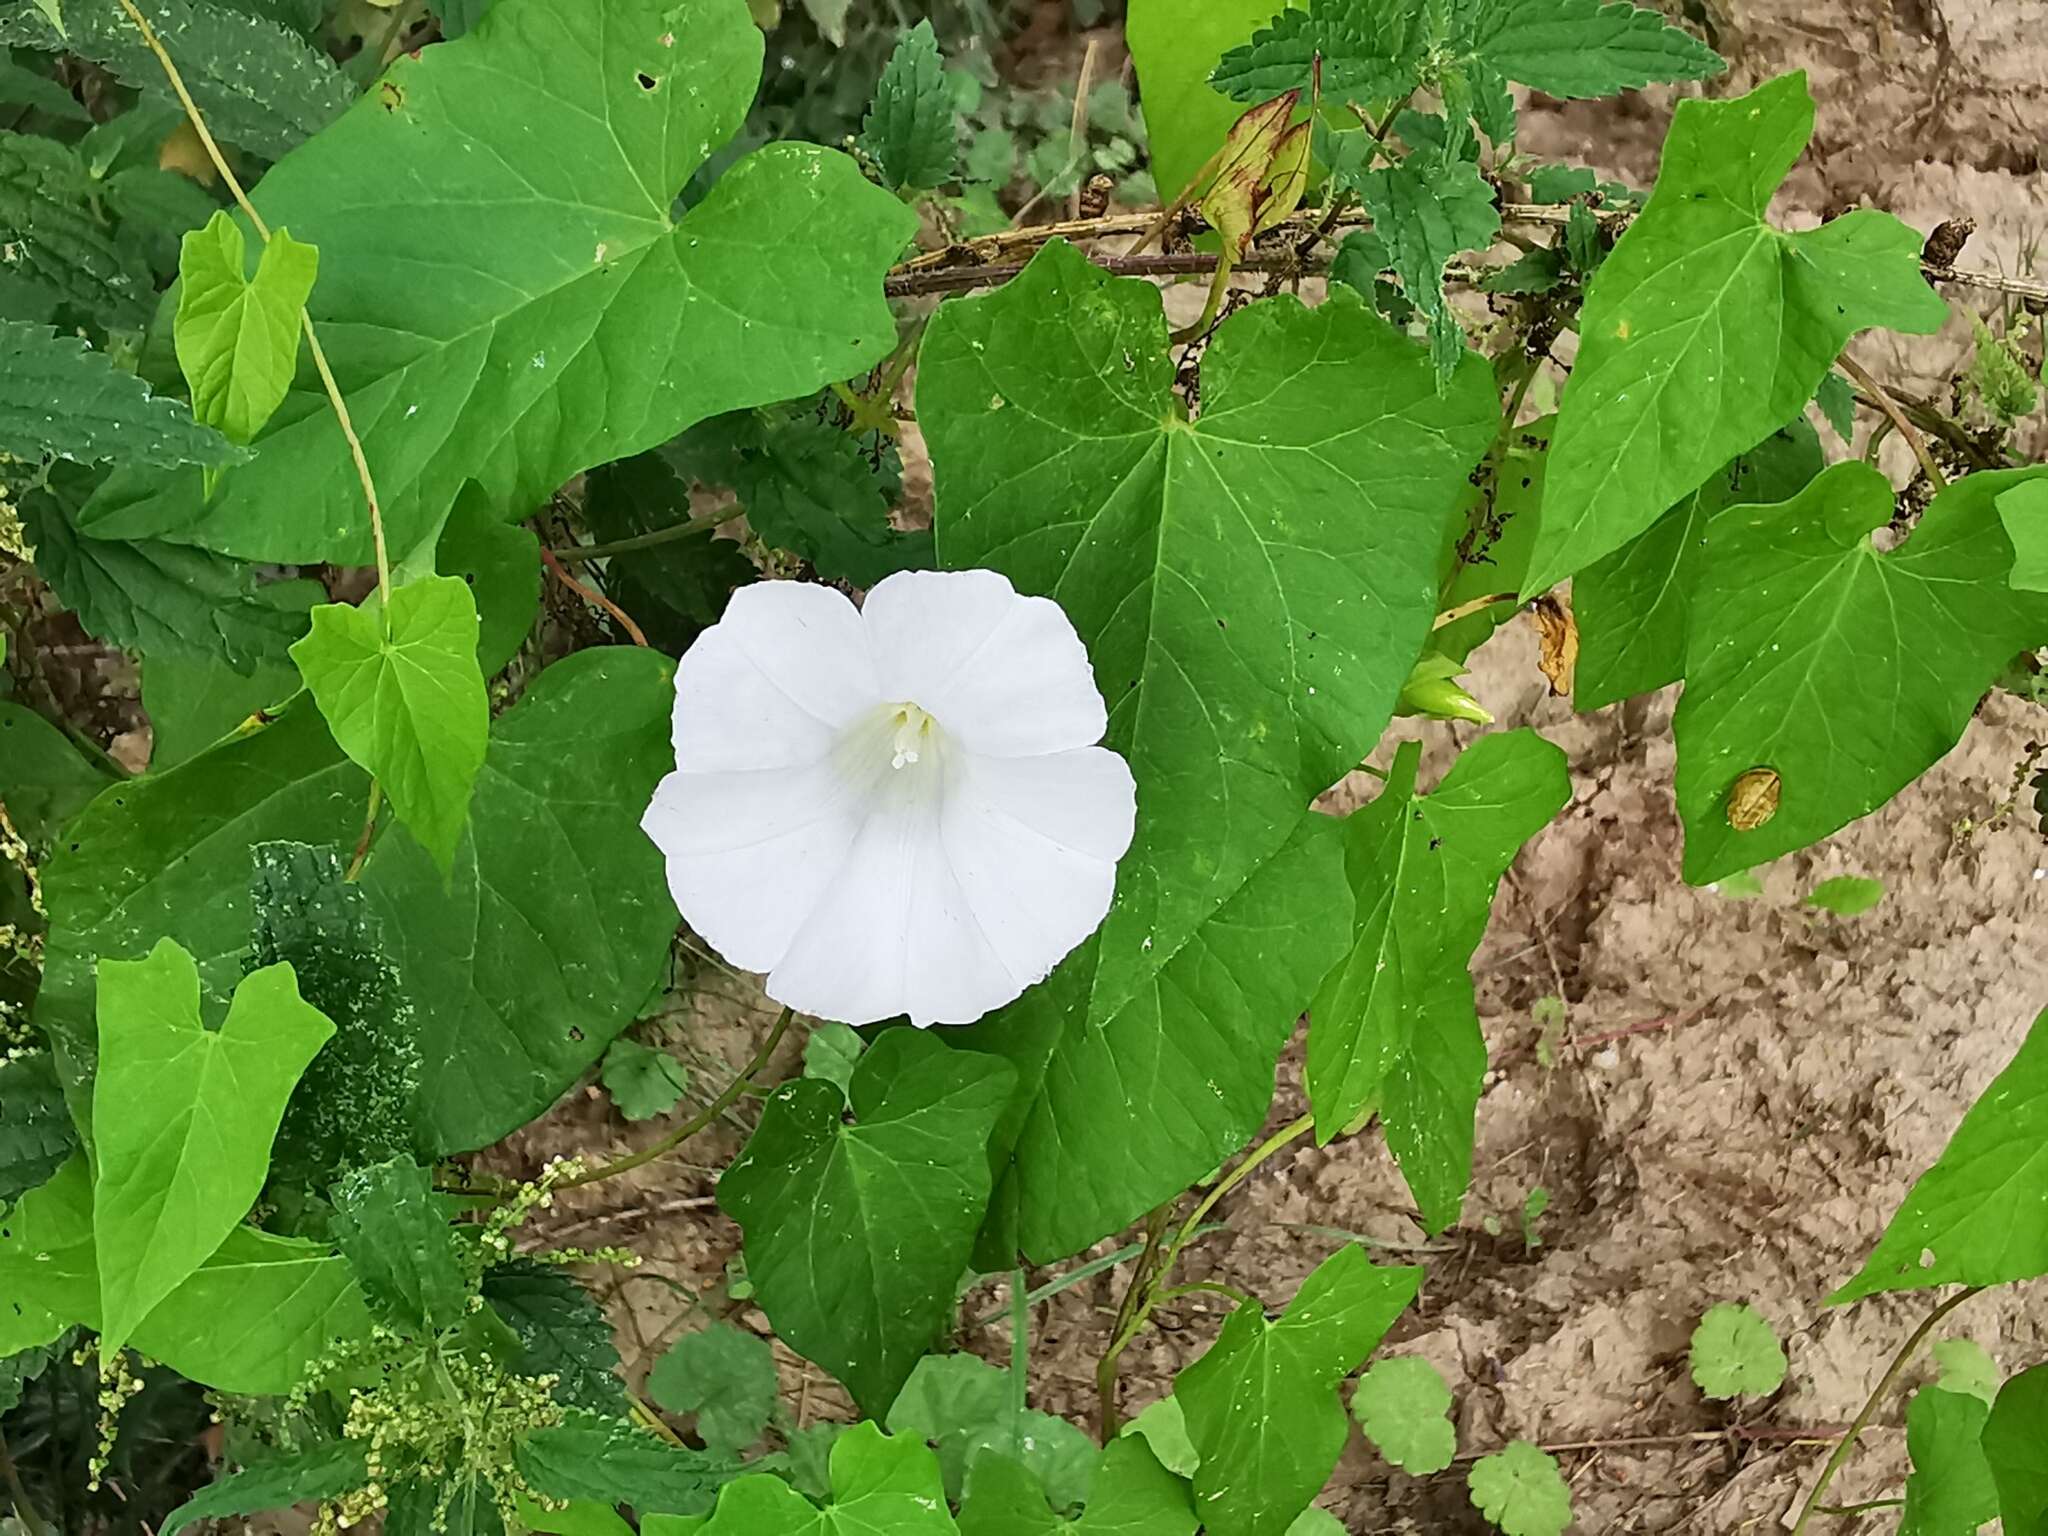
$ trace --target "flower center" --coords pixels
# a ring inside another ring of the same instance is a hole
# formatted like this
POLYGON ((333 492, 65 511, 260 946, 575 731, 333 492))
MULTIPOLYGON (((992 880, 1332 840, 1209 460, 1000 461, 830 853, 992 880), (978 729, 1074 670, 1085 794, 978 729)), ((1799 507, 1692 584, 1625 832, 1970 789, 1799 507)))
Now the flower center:
POLYGON ((891 766, 896 771, 915 764, 930 752, 937 727, 931 715, 914 703, 904 702, 889 707, 887 714, 887 728, 890 732, 891 766))

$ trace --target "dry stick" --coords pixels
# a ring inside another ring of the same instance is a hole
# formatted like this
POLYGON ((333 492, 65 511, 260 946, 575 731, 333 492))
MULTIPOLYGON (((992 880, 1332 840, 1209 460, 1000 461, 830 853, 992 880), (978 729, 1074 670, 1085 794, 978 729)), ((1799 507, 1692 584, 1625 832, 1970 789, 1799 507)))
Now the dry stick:
POLYGON ((1935 490, 1945 490, 1948 483, 1935 461, 1923 436, 1888 393, 1873 376, 1851 357, 1845 353, 1837 358, 1837 365, 1887 416, 1911 449, 1935 490))
POLYGON ((540 556, 553 574, 565 585, 591 603, 607 613, 623 627, 637 646, 647 649, 650 644, 644 632, 626 612, 606 596, 569 574, 553 551, 543 548, 540 556))
POLYGON ((557 1190, 581 1187, 613 1177, 661 1158, 714 1122, 748 1090, 768 1063, 793 1018, 792 1010, 784 1006, 771 1030, 748 1064, 708 1106, 669 1134, 639 1151, 562 1181, 556 1186, 557 1190))
MULTIPOLYGON (((1069 170, 1077 173, 1084 156, 1090 109, 1089 95, 1100 48, 1100 39, 1092 35, 1088 40, 1078 75, 1074 108, 1070 128, 1069 170)), ((1075 186, 1069 198, 1069 218, 1079 219, 1081 213, 1080 206, 1086 180, 1077 174, 1075 186)))
POLYGON ((1898 1381, 1921 1344, 1948 1315, 1980 1292, 1981 1287, 1970 1287, 1938 1305, 1914 1331, 1900 1348, 1829 1458, 1790 1532, 1790 1536, 1801 1536, 1821 1506, 1825 1493, 1852 1453, 1858 1439, 1898 1381))
MULTIPOLYGON (((308 312, 301 306, 300 317, 310 353, 350 450, 366 500, 373 535, 380 596, 384 597, 383 614, 387 629, 389 624, 390 568, 378 496, 365 453, 308 312)), ((267 246, 272 233, 248 197, 209 130, 178 69, 148 20, 131 0, 117 0, 159 64, 215 168, 238 205, 267 246)))

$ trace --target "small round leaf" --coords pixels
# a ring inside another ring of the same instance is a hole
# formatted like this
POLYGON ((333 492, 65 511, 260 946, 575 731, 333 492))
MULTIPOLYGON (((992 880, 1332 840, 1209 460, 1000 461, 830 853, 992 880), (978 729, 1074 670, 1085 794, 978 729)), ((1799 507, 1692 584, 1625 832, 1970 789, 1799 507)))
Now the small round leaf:
POLYGON ((1766 1395, 1780 1387, 1787 1372, 1787 1358, 1767 1319, 1749 1305, 1721 1303, 1709 1309, 1696 1327, 1691 1342, 1690 1357, 1693 1380, 1708 1397, 1716 1399, 1766 1395))

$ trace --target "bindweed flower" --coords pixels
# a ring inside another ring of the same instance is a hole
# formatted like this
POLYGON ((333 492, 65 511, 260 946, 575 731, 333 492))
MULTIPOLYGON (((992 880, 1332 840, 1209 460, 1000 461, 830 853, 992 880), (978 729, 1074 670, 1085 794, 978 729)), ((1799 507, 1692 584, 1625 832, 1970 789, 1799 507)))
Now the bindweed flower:
POLYGON ((807 1015, 859 1025, 905 1014, 918 1026, 967 1023, 1020 996, 1102 923, 1111 902, 1116 864, 1133 838, 1136 787, 1123 759, 1099 745, 1107 718, 1082 641, 1055 602, 1021 595, 993 571, 897 573, 873 587, 861 608, 830 587, 775 580, 739 589, 719 622, 696 638, 677 668, 674 731, 677 769, 659 784, 641 825, 666 856, 670 888, 688 924, 733 965, 765 974, 768 996, 807 1015))

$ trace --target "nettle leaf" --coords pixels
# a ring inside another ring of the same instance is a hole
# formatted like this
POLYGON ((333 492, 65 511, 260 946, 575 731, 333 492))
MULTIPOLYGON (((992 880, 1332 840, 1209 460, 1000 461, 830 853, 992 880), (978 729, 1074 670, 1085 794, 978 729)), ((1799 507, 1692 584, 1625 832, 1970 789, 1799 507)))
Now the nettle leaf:
POLYGON ((1483 365, 1468 360, 1440 396, 1429 359, 1346 292, 1313 311, 1287 299, 1248 306, 1223 324, 1204 358, 1199 420, 1180 419, 1158 290, 1138 280, 1111 278, 1057 241, 997 294, 943 306, 925 337, 918 409, 933 454, 941 565, 1000 568, 1022 591, 1057 598, 1085 640, 1111 712, 1107 744, 1124 755, 1138 780, 1139 836, 1120 866, 1116 901, 1099 936, 998 1019, 952 1037, 1015 1061, 1023 1088, 1004 1125, 1003 1236, 984 1256, 1000 1266, 1002 1241, 1043 1260, 1084 1248, 1208 1171, 1256 1130, 1270 1101, 1273 1061, 1317 978, 1340 957, 1350 928, 1334 827, 1307 807, 1377 741, 1430 627, 1445 529, 1498 419, 1483 365))
POLYGON ((526 1434, 515 1450, 517 1467, 534 1491, 553 1499, 631 1504, 642 1517, 657 1513, 695 1515, 710 1510, 719 1489, 737 1470, 731 1461, 667 1442, 626 1419, 571 1408, 559 1424, 526 1434))
POLYGON ((363 1445, 343 1439, 252 1463, 213 1482, 171 1512, 158 1536, 172 1536, 194 1523, 222 1516, 259 1513, 286 1508, 302 1501, 332 1499, 366 1485, 370 1480, 363 1445))
MULTIPOLYGON (((655 645, 680 656, 701 631, 718 620, 733 590, 755 580, 759 573, 738 542, 704 533, 609 558, 602 578, 609 594, 643 625, 655 645)), ((694 516, 689 484, 672 460, 683 455, 652 451, 602 467, 588 476, 583 520, 601 542, 624 540, 686 523, 694 516)), ((679 449, 718 431, 729 418, 721 418, 684 436, 679 449)))
POLYGON ((292 842, 268 842, 250 849, 250 970, 283 963, 291 965, 303 997, 335 1025, 335 1034, 315 1057, 291 1095, 271 1153, 273 1181, 323 1191, 344 1171, 405 1156, 412 1150, 420 1069, 411 1008, 394 967, 386 957, 381 926, 361 885, 347 880, 339 851, 292 842))
POLYGON ((783 1085, 769 1098, 753 1136, 719 1181, 719 1202, 743 1227, 748 1275, 779 1337, 844 1383, 867 1412, 882 1413, 893 1400, 918 1359, 948 1323, 958 1281, 990 1198, 989 1138, 1014 1082, 1008 1066, 995 1058, 950 1050, 928 1034, 901 1029, 885 1033, 863 1056, 851 1083, 852 1118, 836 1085, 809 1079, 783 1085))
MULTIPOLYGON (((499 0, 488 22, 460 40, 399 57, 354 109, 266 174, 252 196, 267 222, 319 247, 322 277, 310 306, 375 476, 394 554, 409 551, 438 524, 467 480, 477 479, 502 511, 525 513, 580 471, 647 449, 717 412, 808 394, 872 365, 896 339, 880 278, 915 232, 913 212, 865 180, 845 155, 777 142, 742 159, 680 220, 671 219, 673 198, 715 147, 738 128, 758 83, 763 40, 741 0, 613 0, 595 32, 584 0, 499 0), (432 282, 393 281, 406 271, 432 274, 432 282)), ((94 533, 174 537, 250 558, 363 562, 370 542, 348 449, 317 381, 306 372, 256 444, 260 456, 207 504, 197 475, 118 475, 87 512, 94 533)))
POLYGON ((2015 654, 2048 639, 2048 595, 2013 592, 2005 581, 2014 558, 1993 506, 1999 494, 2048 468, 1971 475, 1936 496, 1903 546, 1880 554, 1868 536, 1894 516, 1892 487, 1874 467, 1854 461, 1834 466, 1789 502, 1732 508, 1708 524, 1687 639, 1686 688, 1673 724, 1677 743, 1676 796, 1685 828, 1684 877, 1695 885, 1756 866, 1823 838, 1881 806, 1954 747, 1977 704, 2015 654), (1778 807, 1760 821, 1730 806, 1739 780, 1758 768, 1779 776, 1778 807))
POLYGON ((1469 1496, 1486 1520, 1508 1536, 1561 1536, 1572 1520, 1570 1493, 1554 1458, 1526 1441, 1516 1440, 1498 1453, 1479 1459, 1468 1474, 1469 1496))
POLYGON ((391 1494, 384 1522, 385 1536, 506 1536, 493 1483, 473 1470, 446 1476, 429 1474, 403 1479, 391 1494))
POLYGON ((1190 1437, 1202 1457, 1193 1482, 1205 1528, 1219 1536, 1279 1536, 1320 1491, 1343 1450, 1348 1423, 1336 1390, 1341 1380, 1360 1365, 1419 1291, 1420 1268, 1377 1267, 1356 1244, 1346 1244, 1307 1277, 1280 1319, 1269 1321, 1256 1304, 1241 1304, 1230 1316, 1212 1347, 1176 1378, 1173 1395, 1182 1405, 1190 1437))
POLYGON ((471 590, 480 621, 477 650, 479 670, 488 678, 503 669, 524 644, 539 612, 541 569, 538 538, 528 529, 500 521, 482 488, 472 483, 463 488, 442 531, 435 552, 435 572, 464 580, 471 590))
POLYGON ((1487 1063, 1468 966, 1485 930, 1496 886, 1524 842, 1546 825, 1571 797, 1565 755, 1530 730, 1484 736, 1465 751, 1432 794, 1415 793, 1421 743, 1402 745, 1379 797, 1347 821, 1347 863, 1356 901, 1357 923, 1350 955, 1325 979, 1312 1007, 1306 1072, 1319 1143, 1330 1141, 1373 1105, 1429 1231, 1455 1222, 1471 1169, 1473 1119, 1487 1063))
MULTIPOLYGON (((219 137, 263 157, 275 159, 319 132, 348 107, 355 92, 325 54, 286 28, 243 7, 214 0, 136 0, 178 68, 211 130, 219 137)), ((63 29, 21 8, 0 19, 0 44, 76 54, 108 69, 124 83, 144 90, 161 87, 160 65, 119 5, 67 5, 63 29)))
POLYGON ((622 1116, 631 1121, 651 1119, 669 1112, 679 1100, 688 1083, 688 1071, 672 1053, 643 1045, 627 1036, 619 1036, 605 1052, 600 1078, 622 1116))
POLYGON ((1569 99, 1601 98, 1651 84, 1704 79, 1721 73, 1727 66, 1715 51, 1669 21, 1660 10, 1609 0, 1486 0, 1468 10, 1461 50, 1496 74, 1552 96, 1569 99))
POLYGON ((701 1536, 953 1536, 957 1529, 947 1506, 936 1460, 923 1442, 903 1437, 888 1438, 870 1421, 855 1425, 837 1438, 830 1453, 831 1499, 821 1509, 779 1478, 758 1474, 737 1479, 722 1489, 712 1518, 701 1527, 701 1536))
POLYGON ((1928 1386, 1915 1393, 1907 1409, 1907 1442, 1912 1461, 1899 1528, 1900 1536, 1971 1536, 2000 1513, 1998 1491, 1981 1439, 1992 1409, 1989 1403, 1976 1396, 1928 1386))
MULTIPOLYGON (((672 664, 648 650, 623 646, 582 651, 545 670, 495 727, 451 878, 400 826, 380 836, 360 881, 380 922, 420 1054, 418 1152, 431 1156, 488 1144, 535 1117, 596 1060, 650 994, 669 955, 676 919, 657 853, 637 825, 659 776, 671 767, 672 664)), ((198 958, 208 991, 223 998, 240 975, 249 937, 248 874, 254 846, 284 838, 348 854, 360 833, 369 780, 336 747, 317 711, 301 706, 170 771, 111 791, 90 806, 44 874, 52 925, 39 1018, 58 1044, 68 1083, 90 1077, 90 969, 96 957, 133 954, 160 934, 175 938, 198 958)))
POLYGON ((934 563, 932 532, 895 530, 888 519, 892 492, 896 489, 892 450, 885 470, 879 470, 853 436, 806 411, 798 413, 762 412, 710 422, 666 450, 667 456, 700 482, 729 486, 736 493, 752 529, 765 543, 797 552, 827 578, 866 588, 898 570, 930 568, 934 563))
POLYGON ((281 966, 253 973, 239 984, 221 1029, 207 1030, 200 1017, 200 979, 191 955, 166 938, 142 961, 103 960, 98 967, 98 1069, 94 1087, 93 1231, 98 1253, 102 1349, 121 1349, 149 1313, 219 1247, 257 1199, 268 1171, 271 1145, 291 1089, 334 1027, 300 998, 291 970, 281 966))
POLYGON ((1457 1432, 1449 1417, 1453 1395, 1434 1366, 1418 1355, 1377 1360, 1360 1380, 1352 1396, 1351 1409, 1362 1430, 1389 1462, 1415 1476, 1427 1476, 1448 1468, 1456 1456, 1457 1432))
POLYGON ((1420 85, 1428 39, 1422 5, 1413 0, 1367 6, 1315 0, 1310 4, 1273 15, 1274 3, 1262 7, 1272 20, 1243 43, 1224 54, 1209 80, 1215 89, 1240 102, 1268 100, 1290 90, 1312 88, 1320 61, 1322 91, 1329 99, 1363 104, 1398 99, 1420 85))
MULTIPOLYGON (((1225 54, 1295 0, 1210 0, 1193 7, 1180 0, 1130 0, 1125 32, 1144 101, 1151 167, 1160 195, 1169 201, 1185 190, 1219 148, 1243 109, 1211 83, 1211 76, 1225 54)), ((1255 98, 1264 100, 1291 87, 1282 85, 1255 98)))
POLYGON ((1999 1512, 2005 1536, 2041 1536, 2048 1531, 2048 1365, 2041 1365, 2013 1377, 2001 1388, 1980 1440, 1999 1496, 1999 1512))
POLYGON ((1705 530, 1719 513, 1731 505, 1779 503, 1797 494, 1825 467, 1818 437, 1802 420, 1738 456, 1631 541, 1575 575, 1571 597, 1581 645, 1573 697, 1575 708, 1587 711, 1673 683, 1683 677, 1693 595, 1704 576, 1705 530))
POLYGON ((902 190, 931 190, 952 179, 957 159, 957 143, 951 93, 933 28, 927 18, 903 35, 885 67, 863 121, 859 147, 877 164, 885 185, 902 190))
POLYGON ((1767 1318, 1748 1304, 1719 1303, 1707 1310, 1691 1335, 1689 1354, 1691 1377, 1707 1397, 1715 1399, 1769 1395, 1782 1384, 1787 1370, 1787 1357, 1767 1318))
POLYGON ((81 532, 74 521, 73 493, 82 498, 83 488, 61 475, 48 488, 28 494, 22 506, 38 570, 85 629, 105 642, 150 654, 189 658, 250 675, 267 662, 283 660, 288 645, 304 631, 304 617, 263 598, 247 566, 198 548, 155 540, 102 539, 81 532))
POLYGON ((779 1381, 771 1347, 766 1340, 720 1321, 704 1329, 681 1336, 655 1363, 647 1379, 647 1392, 657 1405, 671 1413, 696 1415, 696 1434, 714 1454, 736 1456, 755 1444, 764 1432, 777 1401, 779 1381))
POLYGON ((296 365, 303 307, 314 288, 318 267, 318 250, 295 240, 280 227, 263 246, 253 277, 246 275, 246 247, 241 227, 224 211, 217 211, 204 227, 184 235, 179 264, 180 292, 173 339, 180 368, 191 388, 193 415, 239 444, 252 440, 286 397, 296 365))
POLYGON ((194 420, 188 408, 174 399, 155 397, 139 378, 121 371, 80 337, 55 333, 45 326, 0 320, 0 454, 32 464, 48 454, 88 465, 115 459, 159 465, 190 463, 224 466, 247 456, 218 433, 194 420))
POLYGON ((1007 1456, 987 1456, 979 1460, 958 1517, 961 1536, 1192 1536, 1198 1526, 1187 1483, 1165 1470, 1142 1440, 1127 1438, 1114 1441, 1093 1464, 1086 1506, 1076 1519, 1056 1513, 1038 1479, 1029 1469, 1007 1456))
POLYGON ((0 1203, 10 1202, 47 1181, 77 1148, 77 1134, 68 1114, 52 1056, 44 1051, 0 1061, 0 1203))
MULTIPOLYGON (((131 1340, 135 1350, 219 1391, 252 1396, 283 1395, 297 1386, 309 1365, 328 1355, 336 1343, 362 1337, 370 1322, 346 1262, 330 1247, 236 1226, 214 1252, 139 1323, 131 1340)), ((48 1182, 31 1191, 0 1220, 0 1356, 53 1341, 73 1324, 97 1329, 101 1319, 93 1206, 93 1177, 83 1154, 75 1156, 48 1182)))
POLYGON ((891 1434, 921 1436, 936 1450, 948 1497, 958 1502, 964 1491, 979 1490, 985 1467, 992 1461, 1019 1469, 1042 1500, 1064 1509, 1092 1498, 1091 1481, 1100 1450, 1086 1434, 1063 1419, 1024 1407, 1010 1372, 966 1354, 924 1356, 889 1409, 886 1422, 891 1434))
POLYGON ((2018 1053, 1971 1107, 1935 1165, 1917 1181, 1860 1272, 1828 1299, 1836 1305, 1881 1291, 1964 1283, 1977 1286, 2004 1284, 2048 1274, 2048 1012, 2036 1019, 2018 1053))
POLYGON ((1888 213, 1860 209, 1810 232, 1781 232, 1764 217, 1769 201, 1811 136, 1814 110, 1803 73, 1792 73, 1731 101, 1684 100, 1676 109, 1653 195, 1590 282, 1580 324, 1581 347, 1562 400, 1551 456, 1543 522, 1524 595, 1535 595, 1626 543, 1726 462, 1801 413, 1848 338, 1872 326, 1924 335, 1940 327, 1948 307, 1919 274, 1920 236, 1888 213))
MULTIPOLYGON (((141 329, 148 319, 155 292, 152 277, 140 252, 117 240, 99 211, 97 188, 75 150, 55 139, 0 131, 0 242, 9 252, 3 273, 14 305, 33 300, 10 318, 48 322, 58 310, 109 329, 141 329)), ((14 17, 0 17, 0 45, 7 41, 8 23, 26 13, 16 12, 14 17)), ((129 24, 114 10, 123 28, 129 24)))
POLYGON ((445 1203, 434 1193, 431 1171, 404 1158, 352 1170, 333 1185, 334 1238, 348 1260, 369 1303, 385 1320, 409 1333, 437 1333, 456 1326, 467 1314, 472 1288, 454 1237, 445 1203))
POLYGON ((415 580, 391 592, 386 612, 375 606, 325 605, 312 610, 310 633, 291 647, 293 658, 343 751, 381 783, 398 816, 447 873, 451 867, 489 741, 489 702, 477 655, 479 624, 474 596, 461 578, 436 576, 415 580))
POLYGON ((1357 181, 1360 197, 1386 247, 1407 298, 1429 318, 1432 357, 1441 380, 1448 382, 1467 349, 1465 332, 1444 291, 1444 267, 1458 252, 1490 246, 1500 224, 1492 189, 1471 160, 1416 153, 1394 165, 1369 172, 1357 181))
POLYGON ((522 1375, 555 1375, 558 1379, 554 1394, 559 1401, 599 1413, 624 1415, 624 1392, 610 1323, 591 1295, 562 1267, 516 1258, 488 1269, 480 1280, 483 1299, 518 1336, 524 1349, 510 1367, 522 1375))

